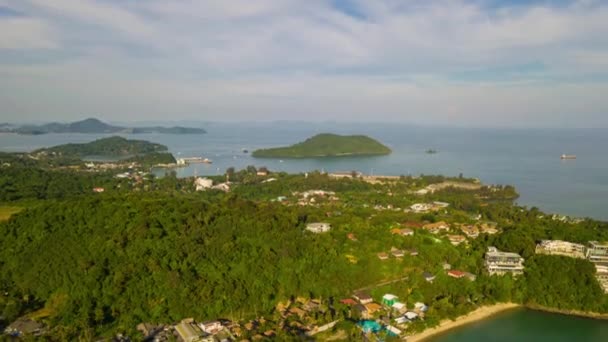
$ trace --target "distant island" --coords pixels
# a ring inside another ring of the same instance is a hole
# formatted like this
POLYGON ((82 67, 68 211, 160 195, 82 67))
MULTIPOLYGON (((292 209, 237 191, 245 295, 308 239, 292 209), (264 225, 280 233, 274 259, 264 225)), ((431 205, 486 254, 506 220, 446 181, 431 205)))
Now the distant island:
POLYGON ((391 153, 391 149, 376 140, 364 135, 358 135, 344 136, 333 134, 325 133, 316 135, 304 141, 291 146, 266 149, 260 149, 253 152, 252 156, 258 158, 309 158, 326 157, 357 156, 386 155, 391 153))
POLYGON ((87 119, 70 123, 50 123, 42 125, 32 125, 14 126, 7 124, 0 125, 0 131, 5 132, 10 132, 19 134, 36 135, 52 133, 82 133, 89 134, 94 133, 98 134, 109 133, 129 133, 133 134, 150 133, 175 134, 203 134, 207 132, 202 128, 182 127, 179 126, 169 127, 154 126, 150 127, 125 127, 110 125, 95 118, 89 118, 87 119))

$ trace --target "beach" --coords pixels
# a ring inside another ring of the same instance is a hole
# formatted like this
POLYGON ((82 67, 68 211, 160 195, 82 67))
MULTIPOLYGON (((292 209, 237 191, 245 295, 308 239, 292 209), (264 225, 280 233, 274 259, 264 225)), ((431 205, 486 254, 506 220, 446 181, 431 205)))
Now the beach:
POLYGON ((481 307, 465 315, 459 317, 454 320, 447 319, 440 322, 438 326, 424 330, 423 332, 407 337, 407 342, 419 342, 433 336, 461 326, 485 319, 491 316, 504 311, 520 307, 521 305, 514 303, 500 303, 495 305, 481 307))

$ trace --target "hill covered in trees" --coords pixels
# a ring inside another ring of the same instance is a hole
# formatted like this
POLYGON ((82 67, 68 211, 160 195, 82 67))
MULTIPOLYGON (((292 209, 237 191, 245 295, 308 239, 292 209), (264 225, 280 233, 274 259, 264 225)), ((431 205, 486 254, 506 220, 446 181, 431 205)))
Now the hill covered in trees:
POLYGON ((69 156, 80 157, 93 156, 116 157, 124 157, 163 152, 168 151, 167 147, 163 145, 142 140, 132 140, 116 136, 96 140, 88 143, 72 143, 60 145, 49 148, 41 149, 33 152, 34 155, 56 155, 65 157, 69 156))
MULTIPOLYGON (((542 239, 559 239, 584 243, 590 240, 608 241, 608 224, 590 220, 573 223, 556 221, 536 209, 522 208, 502 199, 515 190, 510 187, 486 187, 476 190, 448 188, 414 199, 411 190, 446 180, 440 176, 405 177, 385 183, 372 184, 360 179, 334 179, 316 172, 305 175, 271 174, 275 181, 265 182, 268 177, 258 176, 255 168, 234 173, 231 193, 215 191, 195 192, 192 179, 179 179, 172 175, 138 182, 100 174, 39 171, 26 175, 10 166, 0 174, 0 201, 10 201, 19 192, 24 199, 37 199, 0 226, 0 314, 7 323, 27 313, 51 326, 50 335, 56 340, 93 340, 98 336, 111 337, 119 331, 136 338, 135 326, 141 322, 172 323, 190 316, 200 320, 222 317, 242 322, 264 316, 266 321, 279 320, 276 305, 296 297, 319 298, 332 309, 313 318, 321 323, 337 319, 349 320, 349 309, 338 302, 356 290, 368 286, 376 300, 386 292, 396 294, 410 305, 421 300, 430 306, 424 321, 412 323, 413 331, 434 325, 443 319, 458 317, 481 305, 510 301, 569 310, 608 312, 608 299, 595 279, 595 267, 586 260, 534 254, 535 243, 542 239), (407 237, 392 232, 402 224, 447 221, 455 234, 457 224, 480 224, 478 220, 495 222, 501 231, 494 235, 483 234, 456 247, 443 235, 437 235, 420 228, 407 237), (519 253, 526 259, 526 272, 519 278, 488 276, 484 269, 483 256, 488 246, 519 253), (399 211, 417 201, 445 201, 451 204, 444 210, 422 213, 399 211), (447 262, 454 268, 478 275, 475 281, 448 277, 442 265, 447 262), (417 252, 417 256, 379 260, 377 254, 392 248, 417 252), (322 235, 305 231, 306 223, 326 221, 333 228, 322 235), (301 205, 305 192, 321 188, 329 195, 316 195, 301 205), (437 275, 432 284, 423 279, 424 271, 437 275), (105 193, 92 193, 92 186, 105 186, 105 193), (377 288, 373 285, 396 279, 396 283, 377 288), (29 188, 6 187, 8 181, 29 188)), ((283 340, 294 340, 296 335, 281 335, 283 340)))
POLYGON ((252 156, 258 158, 306 158, 329 157, 352 156, 384 155, 392 153, 390 149, 379 142, 367 136, 359 135, 344 136, 326 133, 316 135, 304 141, 288 147, 284 147, 265 149, 260 149, 253 152, 252 156))

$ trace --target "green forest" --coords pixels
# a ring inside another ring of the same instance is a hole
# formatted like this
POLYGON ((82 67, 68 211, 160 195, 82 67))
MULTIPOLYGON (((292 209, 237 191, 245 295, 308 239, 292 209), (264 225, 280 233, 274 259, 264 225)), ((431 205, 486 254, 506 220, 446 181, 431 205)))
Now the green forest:
POLYGON ((332 179, 320 172, 305 175, 272 174, 274 181, 256 175, 255 168, 240 171, 230 170, 235 183, 232 193, 193 191, 192 178, 179 179, 172 175, 140 181, 115 179, 112 175, 5 167, 0 177, 0 203, 22 203, 27 208, 0 224, 0 292, 0 315, 6 324, 26 314, 38 317, 51 327, 50 334, 60 340, 112 336, 118 332, 139 337, 134 327, 140 322, 171 323, 190 316, 202 320, 222 317, 238 321, 264 316, 271 320, 277 303, 296 297, 321 298, 335 309, 319 319, 349 319, 349 310, 337 302, 357 289, 393 279, 404 280, 371 290, 376 299, 390 290, 411 305, 421 300, 430 306, 426 319, 412 324, 412 332, 437 324, 443 318, 455 318, 481 305, 508 301, 568 310, 608 312, 608 299, 595 279, 595 267, 585 260, 533 254, 536 242, 542 239, 561 239, 571 241, 608 240, 607 224, 591 220, 574 223, 555 221, 535 208, 520 208, 509 201, 517 195, 513 187, 482 188, 474 193, 450 188, 422 197, 412 197, 411 190, 447 179, 439 176, 404 177, 392 182, 371 184, 359 179, 332 179), (502 234, 482 235, 465 245, 454 246, 443 236, 416 229, 415 235, 404 237, 389 233, 392 228, 405 221, 426 222, 474 223, 473 215, 500 225, 502 234), (489 277, 484 273, 483 256, 488 246, 494 245, 502 250, 520 253, 526 260, 526 270, 522 277, 489 277), (452 204, 444 211, 420 214, 378 208, 406 207, 417 201, 445 200, 452 204), (334 192, 337 199, 318 197, 314 205, 296 205, 304 191, 317 189, 334 192), (394 248, 417 251, 419 256, 379 261, 376 254, 394 248), (477 275, 476 281, 449 278, 440 266, 445 263, 477 275), (306 223, 328 221, 333 227, 327 234, 313 234, 304 230, 306 223), (432 284, 422 279, 423 271, 438 275, 432 284), (105 186, 105 194, 92 194, 92 186, 105 186))

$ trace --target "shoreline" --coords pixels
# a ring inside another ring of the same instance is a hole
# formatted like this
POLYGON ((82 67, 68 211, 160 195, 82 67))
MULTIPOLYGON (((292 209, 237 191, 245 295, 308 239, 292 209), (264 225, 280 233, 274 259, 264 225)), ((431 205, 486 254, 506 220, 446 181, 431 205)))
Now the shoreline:
POLYGON ((405 341, 412 342, 418 342, 423 341, 429 338, 459 327, 483 320, 502 312, 517 308, 522 308, 522 305, 514 303, 500 303, 489 306, 483 306, 453 320, 447 319, 441 321, 439 325, 425 330, 419 333, 407 337, 405 341))
POLYGON ((566 310, 558 309, 536 305, 526 305, 525 308, 536 311, 569 316, 592 319, 601 320, 608 320, 608 313, 604 314, 603 313, 589 312, 574 310, 566 310))

